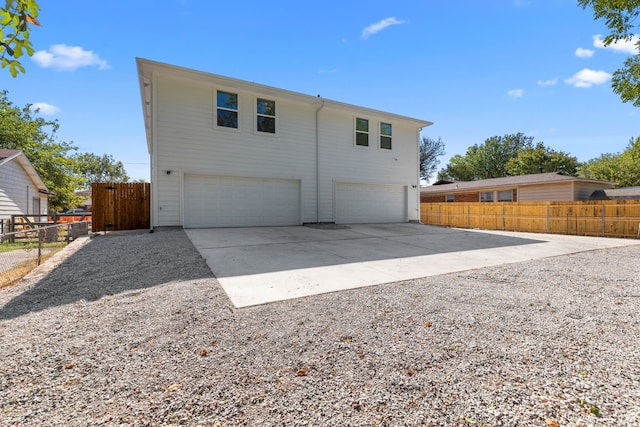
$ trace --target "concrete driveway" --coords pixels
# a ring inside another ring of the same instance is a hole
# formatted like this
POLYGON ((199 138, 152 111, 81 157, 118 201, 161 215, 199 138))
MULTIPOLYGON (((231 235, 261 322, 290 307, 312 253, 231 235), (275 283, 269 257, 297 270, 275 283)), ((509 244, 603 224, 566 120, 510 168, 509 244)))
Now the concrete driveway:
POLYGON ((203 257, 235 306, 242 307, 318 294, 509 263, 624 245, 640 244, 638 240, 454 229, 414 224, 367 224, 344 226, 309 226, 197 229, 185 230, 194 245, 203 257))

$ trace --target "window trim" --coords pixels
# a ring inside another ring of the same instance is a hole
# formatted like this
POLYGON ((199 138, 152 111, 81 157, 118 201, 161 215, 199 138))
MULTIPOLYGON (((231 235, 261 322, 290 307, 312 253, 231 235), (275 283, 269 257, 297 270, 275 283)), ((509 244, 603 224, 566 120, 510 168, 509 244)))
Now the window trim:
POLYGON ((371 125, 370 127, 371 119, 359 116, 354 116, 354 139, 353 143, 354 147, 365 149, 370 148, 371 144, 370 145, 371 137, 371 125), (367 145, 362 145, 358 144, 358 134, 362 134, 367 136, 367 145), (358 120, 362 120, 366 121, 367 125, 367 130, 365 131, 358 130, 358 120))
POLYGON ((241 122, 240 117, 240 103, 241 105, 239 93, 228 90, 222 89, 215 89, 214 101, 215 109, 215 117, 214 124, 217 129, 224 129, 230 131, 239 131, 241 122), (218 122, 218 112, 219 110, 231 112, 236 112, 236 127, 226 126, 220 125, 218 122), (237 96, 236 97, 236 110, 226 107, 222 107, 218 105, 218 94, 220 92, 237 96))
POLYGON ((380 121, 378 127, 378 149, 380 150, 393 151, 393 123, 384 122, 380 121), (382 146, 382 138, 388 138, 390 147, 388 148, 382 146), (383 125, 389 125, 390 134, 383 133, 383 125))
POLYGON ((258 134, 262 136, 274 136, 278 134, 278 124, 279 120, 277 118, 277 100, 264 98, 265 97, 256 96, 254 100, 255 109, 254 124, 254 131, 258 134), (274 132, 269 132, 258 129, 258 117, 272 118, 274 121, 274 132), (258 112, 258 102, 261 101, 272 102, 274 105, 274 115, 271 115, 258 112))

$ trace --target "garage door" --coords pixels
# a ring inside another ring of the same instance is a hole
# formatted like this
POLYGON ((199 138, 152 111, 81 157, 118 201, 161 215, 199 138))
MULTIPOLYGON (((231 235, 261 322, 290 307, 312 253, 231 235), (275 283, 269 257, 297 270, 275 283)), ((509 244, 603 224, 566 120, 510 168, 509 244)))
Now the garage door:
POLYGON ((264 226, 300 225, 300 180, 268 179, 198 175, 185 175, 185 191, 184 216, 185 228, 264 226))
POLYGON ((395 185, 362 184, 344 183, 336 183, 336 222, 344 224, 355 223, 384 223, 407 222, 407 195, 406 186, 395 185))

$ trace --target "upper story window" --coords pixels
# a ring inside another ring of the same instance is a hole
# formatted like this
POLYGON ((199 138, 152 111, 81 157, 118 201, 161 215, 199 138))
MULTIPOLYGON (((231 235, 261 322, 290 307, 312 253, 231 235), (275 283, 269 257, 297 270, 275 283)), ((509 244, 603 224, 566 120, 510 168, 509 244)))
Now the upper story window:
POLYGON ((455 195, 453 194, 447 194, 446 197, 446 202, 455 202, 455 195))
POLYGON ((380 122, 380 148, 385 149, 392 150, 392 124, 380 122))
POLYGON ((257 125, 256 129, 261 132, 273 133, 274 135, 276 132, 276 105, 274 101, 258 98, 257 101, 257 125))
POLYGON ((238 128, 238 94, 222 91, 217 91, 217 125, 223 127, 238 128))
POLYGON ((357 146, 361 146, 368 147, 369 145, 369 120, 361 118, 356 118, 356 140, 355 142, 357 146))

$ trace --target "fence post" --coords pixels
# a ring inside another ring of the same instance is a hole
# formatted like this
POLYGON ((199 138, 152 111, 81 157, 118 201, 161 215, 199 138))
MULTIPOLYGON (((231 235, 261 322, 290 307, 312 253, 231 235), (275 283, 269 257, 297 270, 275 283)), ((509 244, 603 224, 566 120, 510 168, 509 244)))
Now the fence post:
POLYGON ((439 203, 438 208, 438 225, 442 225, 441 218, 441 206, 439 203))
POLYGON ((549 233, 549 228, 550 210, 550 206, 547 202, 546 207, 546 233, 549 233))
POLYGON ((38 248, 37 265, 39 266, 41 262, 43 240, 43 231, 45 231, 45 229, 39 226, 38 231, 38 248))
POLYGON ((467 227, 470 228, 470 204, 467 204, 467 227))
POLYGON ((505 229, 505 205, 503 202, 502 207, 502 231, 506 230, 505 229))
POLYGON ((605 204, 602 204, 602 237, 605 237, 605 204))

